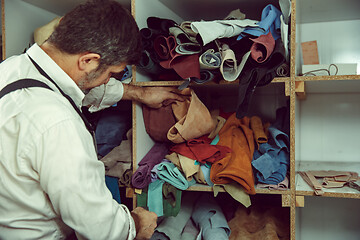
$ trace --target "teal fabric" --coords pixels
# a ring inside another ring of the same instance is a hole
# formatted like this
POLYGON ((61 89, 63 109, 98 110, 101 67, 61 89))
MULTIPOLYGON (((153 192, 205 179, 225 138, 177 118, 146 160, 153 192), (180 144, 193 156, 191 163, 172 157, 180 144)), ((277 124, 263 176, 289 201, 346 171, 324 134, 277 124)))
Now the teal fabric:
POLYGON ((165 181, 169 183, 175 187, 181 190, 185 190, 196 183, 196 182, 193 178, 191 181, 187 181, 186 179, 180 171, 173 163, 169 162, 162 162, 157 166, 158 172, 158 178, 165 181))
POLYGON ((158 217, 163 216, 163 196, 162 192, 163 184, 166 182, 162 180, 157 180, 155 181, 150 183, 148 187, 148 194, 147 198, 148 210, 153 212, 157 214, 158 217))

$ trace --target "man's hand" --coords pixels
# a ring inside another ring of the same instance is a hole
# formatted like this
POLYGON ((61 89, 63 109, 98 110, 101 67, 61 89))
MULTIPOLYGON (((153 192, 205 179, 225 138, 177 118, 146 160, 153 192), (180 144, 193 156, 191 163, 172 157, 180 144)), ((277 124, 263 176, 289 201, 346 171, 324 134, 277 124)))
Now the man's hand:
POLYGON ((153 234, 155 229, 157 226, 157 215, 153 212, 148 211, 141 207, 136 207, 132 212, 131 210, 131 214, 134 220, 137 234, 136 235, 136 239, 139 240, 145 240, 150 239, 153 234))
POLYGON ((141 87, 125 84, 124 85, 124 94, 122 99, 127 100, 134 100, 143 103, 152 108, 158 108, 162 107, 164 102, 167 102, 173 100, 180 101, 184 101, 184 98, 178 93, 180 92, 177 88, 173 87, 141 87))

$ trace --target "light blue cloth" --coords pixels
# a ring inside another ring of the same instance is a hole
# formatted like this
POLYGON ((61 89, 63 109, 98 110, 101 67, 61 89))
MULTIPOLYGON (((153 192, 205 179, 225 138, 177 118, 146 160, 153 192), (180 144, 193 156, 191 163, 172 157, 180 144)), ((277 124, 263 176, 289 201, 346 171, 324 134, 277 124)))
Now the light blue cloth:
POLYGON ((211 181, 210 176, 211 165, 209 164, 210 166, 209 166, 206 164, 201 164, 200 168, 203 173, 204 177, 204 178, 206 182, 209 186, 213 186, 215 184, 211 181))
POLYGON ((159 224, 150 240, 160 240, 164 239, 175 240, 181 240, 183 231, 187 223, 191 216, 196 198, 192 194, 186 193, 188 194, 183 194, 181 202, 181 207, 179 212, 177 216, 175 217, 172 216, 164 218, 164 220, 159 224))
POLYGON ((269 4, 263 9, 260 22, 257 23, 258 27, 246 27, 244 31, 238 36, 237 40, 239 40, 246 36, 250 36, 251 37, 253 36, 258 37, 262 35, 266 35, 270 30, 274 40, 277 40, 280 36, 280 29, 281 23, 280 16, 282 15, 281 11, 271 4, 269 4))
POLYGON ((166 182, 162 180, 157 180, 155 181, 150 183, 148 187, 148 196, 147 200, 148 210, 153 212, 157 214, 158 218, 159 217, 164 215, 163 210, 163 196, 162 192, 163 184, 166 182))
POLYGON ((190 180, 192 181, 187 181, 186 179, 180 171, 172 162, 168 162, 164 161, 159 164, 157 168, 158 170, 158 178, 163 180, 169 183, 175 187, 181 190, 185 190, 196 183, 195 179, 190 180))
POLYGON ((288 135, 283 132, 272 126, 268 128, 270 134, 269 138, 268 143, 263 143, 259 145, 259 150, 255 150, 253 157, 252 164, 257 182, 268 184, 277 184, 284 180, 289 166, 290 157, 289 144, 289 139, 288 135))
POLYGON ((228 240, 231 232, 230 228, 227 223, 227 221, 220 207, 216 202, 214 197, 207 193, 202 193, 197 202, 194 208, 192 215, 193 220, 200 230, 202 237, 201 239, 206 240, 228 240))

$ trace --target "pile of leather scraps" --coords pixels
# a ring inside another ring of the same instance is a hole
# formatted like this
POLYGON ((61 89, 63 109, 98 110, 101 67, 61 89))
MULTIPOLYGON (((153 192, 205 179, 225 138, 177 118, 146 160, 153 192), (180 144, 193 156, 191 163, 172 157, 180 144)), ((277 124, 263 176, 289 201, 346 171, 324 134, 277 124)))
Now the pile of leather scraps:
POLYGON ((319 171, 300 171, 298 172, 300 175, 309 186, 312 187, 316 195, 323 195, 324 193, 323 188, 340 188, 346 186, 360 191, 360 186, 355 182, 360 179, 358 173, 354 172, 346 171, 336 171, 330 170, 328 171, 323 170, 319 171))
POLYGON ((256 240, 260 239, 265 240, 271 240, 290 239, 290 235, 289 210, 288 208, 276 207, 265 206, 261 204, 254 204, 248 208, 241 205, 236 209, 235 215, 228 223, 231 230, 230 240, 256 240))

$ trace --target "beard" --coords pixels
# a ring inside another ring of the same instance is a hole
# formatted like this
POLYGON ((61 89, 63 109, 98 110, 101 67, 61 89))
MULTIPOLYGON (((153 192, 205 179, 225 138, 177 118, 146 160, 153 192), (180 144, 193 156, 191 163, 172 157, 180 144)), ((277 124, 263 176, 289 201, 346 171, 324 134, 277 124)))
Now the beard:
POLYGON ((96 69, 91 71, 81 78, 78 83, 79 88, 86 94, 92 89, 88 87, 88 86, 100 76, 104 71, 103 69, 96 69))

